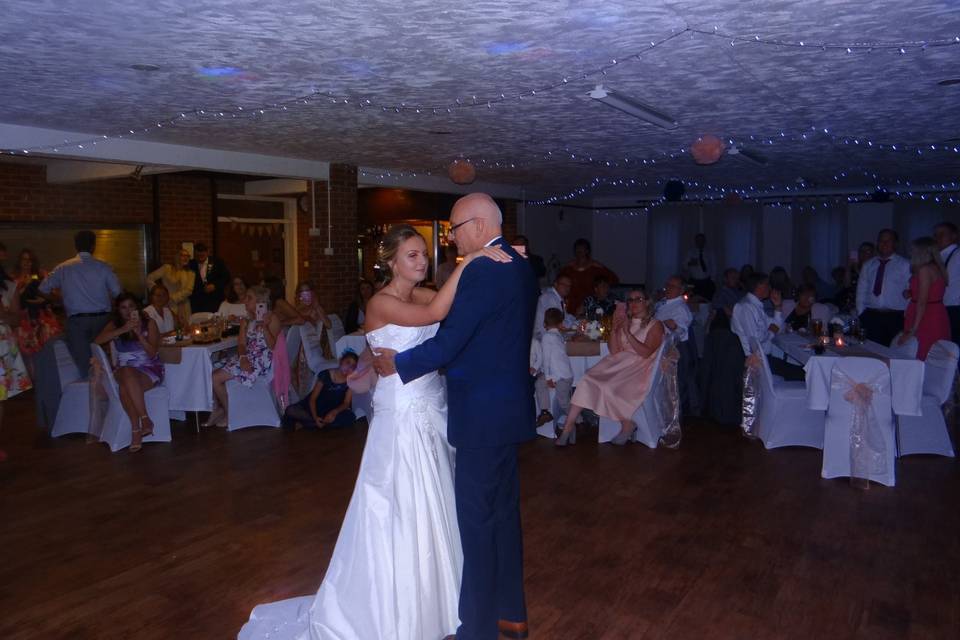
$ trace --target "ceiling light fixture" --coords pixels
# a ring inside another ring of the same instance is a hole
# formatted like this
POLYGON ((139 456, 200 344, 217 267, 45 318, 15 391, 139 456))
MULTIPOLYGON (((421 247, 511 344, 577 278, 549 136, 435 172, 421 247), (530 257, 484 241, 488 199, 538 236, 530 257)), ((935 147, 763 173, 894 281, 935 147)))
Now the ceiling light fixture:
POLYGON ((605 88, 600 84, 587 94, 595 100, 635 117, 668 130, 676 129, 679 125, 674 118, 658 110, 635 99, 605 88))
POLYGON ((940 86, 947 86, 960 85, 960 78, 952 78, 948 79, 942 80, 937 83, 940 86))
POLYGON ((161 68, 156 64, 144 63, 130 64, 130 68, 134 70, 150 72, 157 71, 161 68))

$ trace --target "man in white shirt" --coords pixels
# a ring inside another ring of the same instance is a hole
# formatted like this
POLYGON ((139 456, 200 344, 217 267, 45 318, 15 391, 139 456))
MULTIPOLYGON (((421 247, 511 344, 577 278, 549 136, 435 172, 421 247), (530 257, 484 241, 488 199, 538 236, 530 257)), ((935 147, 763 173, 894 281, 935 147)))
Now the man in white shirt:
POLYGON ((575 324, 575 318, 567 312, 565 301, 571 290, 572 282, 567 275, 559 275, 556 279, 553 286, 545 289, 541 294, 538 300, 534 322, 534 337, 540 340, 545 332, 544 325, 545 313, 548 308, 559 308, 564 315, 564 325, 571 329, 575 324))
POLYGON ((884 345, 890 345, 896 336, 904 327, 904 311, 907 305, 907 300, 902 293, 908 288, 911 274, 911 266, 909 261, 896 253, 898 239, 898 234, 892 229, 883 229, 878 233, 877 248, 877 256, 864 263, 857 283, 856 306, 861 325, 868 339, 884 345))
POLYGON ((573 384, 573 370, 566 348, 565 342, 560 330, 563 322, 564 314, 559 308, 546 309, 544 325, 545 331, 540 341, 538 370, 535 382, 536 397, 540 411, 537 421, 538 427, 555 420, 561 423, 569 411, 573 384), (554 417, 549 398, 549 389, 554 389, 556 401, 560 415, 554 417))
POLYGON ((950 222, 945 221, 936 225, 934 229, 934 238, 940 251, 948 277, 948 281, 943 302, 947 309, 950 322, 952 340, 960 346, 960 255, 958 255, 958 229, 956 225, 950 222))
POLYGON ((685 269, 694 287, 693 293, 707 300, 711 300, 716 289, 712 276, 715 272, 715 263, 711 252, 706 250, 706 235, 699 232, 695 237, 695 247, 686 254, 685 269))
POLYGON ((780 376, 787 380, 805 380, 804 372, 801 367, 789 364, 780 358, 769 357, 774 337, 782 330, 784 324, 782 314, 782 298, 780 292, 771 289, 768 276, 764 273, 758 272, 748 277, 746 283, 747 293, 734 307, 731 323, 731 330, 739 337, 744 354, 749 357, 751 353, 750 338, 756 338, 769 362, 772 373, 780 376), (765 312, 763 303, 768 297, 774 305, 774 314, 772 318, 765 312))

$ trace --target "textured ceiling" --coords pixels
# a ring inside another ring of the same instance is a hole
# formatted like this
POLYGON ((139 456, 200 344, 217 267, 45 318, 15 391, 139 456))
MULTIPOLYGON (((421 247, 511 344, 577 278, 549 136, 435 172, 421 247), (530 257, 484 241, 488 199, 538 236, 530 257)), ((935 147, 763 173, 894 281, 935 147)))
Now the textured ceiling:
POLYGON ((185 110, 258 105, 320 90, 348 97, 348 106, 319 100, 261 117, 202 123, 184 121, 149 134, 149 139, 415 171, 435 170, 460 155, 517 165, 513 168, 480 167, 481 179, 561 191, 599 177, 656 180, 675 176, 720 185, 795 183, 800 176, 826 188, 840 170, 875 171, 886 177, 928 182, 957 179, 960 153, 898 153, 811 136, 810 140, 779 138, 780 131, 798 135, 812 126, 879 142, 929 144, 960 137, 960 86, 938 86, 938 81, 960 77, 960 46, 866 51, 822 50, 816 42, 937 41, 960 35, 960 6, 955 0, 875 1, 700 0, 659 3, 638 1, 552 0, 454 2, 450 0, 327 2, 300 0, 154 0, 144 3, 110 0, 4 0, 0 34, 0 122, 109 134, 149 125, 185 110), (698 167, 686 156, 653 165, 609 168, 580 159, 645 158, 687 146, 702 132, 733 138, 774 137, 774 144, 759 149, 771 160, 765 168, 728 155, 714 166, 698 167), (580 75, 619 58, 602 79, 605 85, 674 115, 680 128, 668 132, 592 101, 585 95, 597 81, 580 75), (438 113, 358 108, 355 103, 440 105, 477 96, 482 99, 550 85, 565 77, 570 82, 523 99, 438 113), (803 47, 773 47, 686 32, 630 61, 626 57, 686 27, 714 30, 727 33, 808 43, 803 47), (159 71, 135 71, 131 64, 158 64, 159 71))

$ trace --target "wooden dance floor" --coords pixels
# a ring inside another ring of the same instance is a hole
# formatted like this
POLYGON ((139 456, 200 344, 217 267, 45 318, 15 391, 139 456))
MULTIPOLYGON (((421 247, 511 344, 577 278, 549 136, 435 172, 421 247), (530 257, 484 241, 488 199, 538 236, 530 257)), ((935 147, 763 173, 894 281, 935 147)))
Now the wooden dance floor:
MULTIPOLYGON (((898 462, 898 487, 855 491, 847 481, 819 479, 820 452, 801 449, 766 450, 729 429, 698 422, 687 426, 681 451, 598 445, 589 431, 573 449, 557 451, 544 439, 522 447, 523 513, 531 638, 545 640, 616 639, 959 638, 960 630, 960 478, 954 460, 921 456, 898 462)), ((366 433, 365 427, 324 434, 253 429, 233 433, 212 429, 196 434, 191 423, 174 423, 174 443, 147 445, 139 454, 117 453, 74 436, 53 441, 36 436, 31 396, 7 402, 0 444, 11 456, 0 468, 0 639, 222 639, 233 638, 255 604, 314 592, 322 579, 351 492, 366 433)))

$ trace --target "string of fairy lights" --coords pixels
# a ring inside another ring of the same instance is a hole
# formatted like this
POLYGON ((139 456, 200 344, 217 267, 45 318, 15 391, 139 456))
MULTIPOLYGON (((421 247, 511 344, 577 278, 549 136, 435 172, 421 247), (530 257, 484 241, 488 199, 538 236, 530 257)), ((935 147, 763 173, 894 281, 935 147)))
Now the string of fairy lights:
MULTIPOLYGON (((687 25, 649 42, 620 57, 610 59, 592 68, 575 72, 571 68, 534 87, 504 90, 487 95, 470 94, 439 101, 389 102, 374 97, 316 89, 288 98, 254 105, 210 108, 206 107, 182 111, 148 125, 46 145, 1 151, 9 155, 50 154, 74 149, 83 150, 117 140, 144 137, 176 126, 250 120, 259 121, 270 115, 320 105, 420 116, 445 116, 459 110, 485 108, 537 98, 576 83, 605 76, 615 69, 638 61, 651 52, 682 36, 722 40, 732 46, 759 46, 846 55, 884 53, 903 55, 960 46, 960 35, 919 40, 889 41, 854 39, 846 41, 777 38, 728 32, 718 26, 708 29, 687 25)), ((834 132, 829 126, 812 125, 796 131, 780 131, 775 134, 730 137, 725 142, 731 147, 748 149, 817 140, 882 152, 917 155, 960 154, 960 145, 940 141, 904 143, 876 140, 871 137, 834 132)), ((642 157, 602 157, 567 147, 550 149, 532 154, 534 160, 584 163, 603 168, 624 169, 654 165, 687 156, 688 147, 662 149, 642 157)), ((647 180, 598 176, 573 190, 528 202, 532 204, 552 204, 577 198, 601 187, 663 186, 669 179, 647 180)), ((708 199, 734 194, 744 198, 762 198, 764 192, 803 192, 804 186, 776 185, 732 188, 685 180, 686 185, 705 191, 708 199)), ((362 172, 363 176, 383 179, 428 176, 445 171, 446 167, 434 167, 423 171, 362 172)), ((519 169, 532 164, 479 157, 464 157, 478 167, 519 169)), ((912 194, 904 181, 882 181, 886 185, 904 186, 912 194)), ((834 182, 850 174, 843 172, 834 177, 834 182)), ((949 194, 946 201, 955 202, 956 198, 949 194)), ((944 192, 957 190, 943 187, 944 192)))

